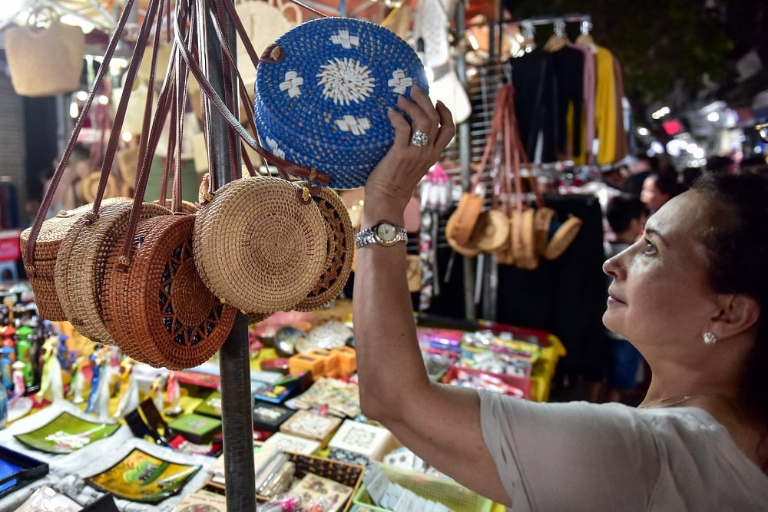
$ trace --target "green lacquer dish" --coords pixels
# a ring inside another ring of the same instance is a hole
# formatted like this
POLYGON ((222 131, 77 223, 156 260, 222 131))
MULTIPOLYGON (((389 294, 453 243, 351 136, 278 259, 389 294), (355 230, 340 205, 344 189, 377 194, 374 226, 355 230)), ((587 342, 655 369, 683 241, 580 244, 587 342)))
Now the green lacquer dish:
POLYGON ((98 490, 111 493, 120 498, 136 502, 149 503, 157 503, 178 493, 183 487, 199 470, 202 466, 179 464, 160 459, 136 448, 118 463, 105 471, 86 479, 87 483, 98 490))
POLYGON ((118 429, 120 425, 85 420, 77 417, 67 412, 63 412, 47 424, 30 432, 14 435, 17 440, 34 449, 52 454, 69 454, 102 439, 109 437, 118 429))

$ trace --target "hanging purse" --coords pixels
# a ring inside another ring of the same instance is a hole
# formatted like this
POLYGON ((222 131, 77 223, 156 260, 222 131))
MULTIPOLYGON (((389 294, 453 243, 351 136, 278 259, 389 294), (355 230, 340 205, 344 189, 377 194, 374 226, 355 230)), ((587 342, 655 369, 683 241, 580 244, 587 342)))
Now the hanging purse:
MULTIPOLYGON (((79 218, 91 211, 91 204, 68 212, 62 212, 51 220, 45 220, 46 214, 69 162, 70 157, 84 123, 88 116, 95 97, 102 83, 112 57, 117 46, 135 0, 128 0, 110 40, 102 63, 94 80, 94 84, 78 117, 72 132, 41 205, 32 227, 22 232, 21 237, 22 258, 33 289, 41 317, 55 321, 67 320, 57 294, 54 279, 54 271, 61 243, 69 229, 79 218)), ((121 199, 104 201, 105 206, 121 199)), ((81 52, 78 58, 82 58, 81 52)))
POLYGON ((396 109, 399 95, 409 96, 412 86, 417 85, 428 93, 428 84, 423 66, 416 53, 407 43, 388 30, 376 24, 350 18, 332 17, 308 21, 289 31, 276 41, 273 53, 281 58, 275 63, 257 65, 255 91, 256 131, 274 155, 300 165, 320 170, 331 175, 329 186, 338 189, 362 187, 370 173, 394 142, 394 130, 387 117, 387 108, 396 109))
MULTIPOLYGON (((127 73, 124 93, 120 101, 102 167, 101 178, 91 213, 78 220, 70 229, 61 244, 55 268, 54 275, 57 292, 63 310, 67 318, 80 333, 94 341, 112 345, 116 344, 105 323, 102 313, 102 287, 108 258, 113 246, 124 237, 132 210, 132 204, 124 202, 101 207, 101 202, 108 181, 132 87, 140 59, 133 59, 127 73)), ((145 220, 154 216, 171 214, 169 210, 159 205, 139 204, 138 220, 145 220)), ((142 53, 149 37, 151 26, 151 21, 143 26, 137 42, 137 51, 142 53)), ((151 0, 147 19, 153 20, 163 0, 151 0)))
POLYGON ((331 189, 323 188, 318 196, 313 194, 313 199, 323 217, 326 228, 327 250, 325 267, 315 285, 306 297, 293 308, 297 311, 311 311, 326 306, 341 293, 351 273, 355 247, 355 233, 347 210, 341 198, 331 189))
POLYGON ((185 64, 174 52, 169 68, 173 70, 171 82, 167 74, 158 102, 159 106, 142 161, 142 167, 126 235, 121 243, 114 246, 109 257, 103 292, 105 322, 121 349, 134 359, 154 366, 177 370, 194 367, 210 359, 221 347, 234 324, 236 309, 219 301, 203 284, 194 261, 193 234, 196 215, 184 213, 181 185, 182 142, 184 125, 181 114, 186 103, 187 73, 185 64), (172 101, 169 158, 162 186, 163 196, 171 169, 174 173, 172 215, 158 216, 142 221, 139 213, 147 184, 151 158, 158 141, 170 102, 172 101))

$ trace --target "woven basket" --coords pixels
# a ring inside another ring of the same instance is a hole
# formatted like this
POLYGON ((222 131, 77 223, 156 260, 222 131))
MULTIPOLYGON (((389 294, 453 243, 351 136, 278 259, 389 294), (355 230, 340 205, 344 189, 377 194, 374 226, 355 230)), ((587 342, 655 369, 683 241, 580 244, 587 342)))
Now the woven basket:
MULTIPOLYGON (((79 332, 93 341, 111 345, 115 344, 102 318, 100 295, 108 256, 113 246, 123 239, 133 203, 123 202, 102 207, 99 212, 99 217, 90 225, 86 224, 87 218, 82 218, 73 225, 62 242, 55 269, 55 283, 62 308, 67 318, 79 332)), ((160 215, 169 215, 170 211, 158 205, 143 204, 140 220, 160 215)))
POLYGON ((30 97, 53 96, 79 89, 85 46, 85 36, 80 28, 63 24, 54 17, 47 28, 37 29, 26 27, 12 27, 5 31, 6 55, 11 74, 12 85, 17 94, 30 97))
MULTIPOLYGON (((54 217, 43 222, 41 229, 36 242, 34 260, 35 272, 30 274, 29 279, 35 294, 35 300, 41 317, 53 321, 65 321, 66 317, 60 303, 54 282, 54 270, 61 243, 68 231, 77 220, 92 210, 92 205, 88 204, 72 210, 63 210, 54 217)), ((22 232, 20 237, 22 257, 26 262, 27 243, 31 232, 31 227, 22 232)), ((115 198, 103 201, 103 205, 129 200, 129 198, 115 198)))
POLYGON ((275 43, 283 50, 283 59, 276 63, 260 63, 257 67, 255 93, 256 127, 262 142, 274 155, 300 165, 317 169, 332 176, 329 186, 338 189, 362 187, 371 171, 394 142, 394 130, 387 117, 387 108, 396 109, 399 95, 409 96, 412 85, 429 90, 423 66, 417 55, 407 43, 385 28, 369 22, 348 18, 333 17, 313 20, 300 25, 280 37, 275 43))
MULTIPOLYGON (((99 183, 101 176, 101 172, 93 172, 79 181, 77 187, 77 192, 80 199, 85 202, 90 203, 94 201, 96 197, 99 183)), ((110 198, 118 196, 120 191, 116 178, 109 176, 103 197, 106 198, 110 198)))
POLYGON ((251 326, 259 323, 265 320, 272 315, 269 313, 247 313, 247 319, 248 325, 251 326))
POLYGON ((192 238, 195 215, 166 215, 144 220, 136 231, 131 255, 131 263, 126 272, 117 272, 117 267, 122 246, 115 246, 110 256, 104 283, 104 319, 118 345, 132 358, 156 367, 164 366, 172 370, 179 370, 196 366, 210 359, 225 341, 235 321, 236 309, 220 303, 200 280, 193 258, 192 238))
POLYGON ((299 199, 301 188, 280 178, 252 177, 230 182, 219 189, 211 202, 201 207, 195 224, 194 241, 195 261, 203 281, 216 296, 239 309, 251 313, 266 313, 291 309, 306 297, 315 286, 318 277, 325 267, 326 243, 325 222, 314 202, 302 203, 299 199))
POLYGON ((212 200, 200 208, 194 230, 194 255, 202 280, 216 296, 243 311, 264 313, 291 309, 306 297, 315 286, 318 277, 325 268, 327 249, 325 222, 314 201, 300 202, 301 188, 282 179, 266 177, 248 177, 228 183, 219 189, 212 200))
MULTIPOLYGON (((194 214, 198 212, 199 208, 199 204, 191 202, 192 201, 182 200, 181 205, 181 213, 190 214, 194 214)), ((164 205, 165 207, 170 209, 172 204, 170 200, 167 200, 164 205)), ((156 200, 151 202, 154 204, 160 204, 160 200, 156 200)))
POLYGON ((327 248, 326 265, 314 288, 307 297, 293 308, 297 311, 311 311, 325 306, 335 299, 341 292, 345 286, 351 272, 354 255, 354 232, 348 212, 341 198, 331 189, 323 188, 321 194, 313 198, 323 216, 325 222, 327 235, 327 248))

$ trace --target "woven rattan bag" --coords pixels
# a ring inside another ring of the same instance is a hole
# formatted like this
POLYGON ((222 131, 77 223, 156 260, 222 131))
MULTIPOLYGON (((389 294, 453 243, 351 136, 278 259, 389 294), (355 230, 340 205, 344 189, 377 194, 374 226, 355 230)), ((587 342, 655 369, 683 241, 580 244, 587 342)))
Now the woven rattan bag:
MULTIPOLYGON (((66 234, 75 222, 92 209, 92 203, 72 210, 63 210, 54 217, 43 222, 35 247, 35 261, 34 266, 27 269, 31 285, 35 293, 35 300, 41 317, 53 321, 65 321, 66 317, 59 301, 54 282, 54 270, 61 243, 66 234), (34 273, 30 270, 34 268, 34 273)), ((28 228, 21 233, 21 250, 23 260, 27 261, 27 246, 32 228, 28 228)), ((104 205, 122 201, 128 201, 130 198, 113 198, 103 202, 104 205)))
MULTIPOLYGON (((80 333, 94 341, 112 345, 115 343, 102 318, 102 306, 100 297, 108 255, 112 249, 124 236, 133 203, 124 202, 105 206, 101 209, 98 217, 91 224, 89 218, 85 217, 78 220, 70 229, 61 244, 55 268, 55 282, 59 299, 63 310, 67 318, 80 333)), ((142 207, 141 220, 160 215, 169 215, 171 211, 158 205, 146 204, 142 207)))
POLYGON ((322 188, 319 194, 312 196, 323 217, 326 229, 327 251, 325 267, 322 272, 314 287, 307 296, 292 309, 299 311, 311 311, 326 306, 341 293, 351 273, 354 256, 354 241, 355 233, 346 206, 337 193, 327 188, 322 188))
POLYGON ((120 348, 132 358, 151 365, 176 370, 194 367, 210 359, 219 349, 226 339, 234 323, 237 309, 220 302, 205 286, 201 280, 194 262, 192 240, 195 215, 162 215, 146 220, 138 226, 131 245, 130 264, 124 273, 118 270, 122 245, 115 245, 105 274, 103 302, 105 322, 120 348))
POLYGON ((79 27, 62 24, 52 8, 34 10, 26 27, 12 27, 5 31, 6 54, 13 87, 17 95, 30 97, 51 96, 73 91, 79 88, 85 47, 85 36, 79 27), (32 18, 40 19, 44 13, 50 13, 49 25, 44 28, 34 28, 38 21, 32 18))
POLYGON ((262 177, 248 177, 228 183, 216 191, 212 200, 201 206, 195 226, 193 247, 195 260, 204 283, 221 299, 243 311, 265 313, 291 309, 307 298, 316 285, 319 277, 326 267, 327 246, 326 225, 316 203, 308 197, 303 201, 302 192, 307 190, 280 178, 262 177))
POLYGON ((255 93, 256 128, 261 140, 274 155, 299 165, 317 169, 332 176, 329 186, 338 189, 362 187, 370 173, 394 142, 394 130, 387 117, 387 108, 396 109, 399 95, 409 96, 414 84, 428 92, 428 84, 423 66, 414 50, 404 41, 388 30, 376 24, 350 18, 334 17, 308 21, 289 31, 276 41, 281 59, 272 63, 262 61, 257 65, 255 93))

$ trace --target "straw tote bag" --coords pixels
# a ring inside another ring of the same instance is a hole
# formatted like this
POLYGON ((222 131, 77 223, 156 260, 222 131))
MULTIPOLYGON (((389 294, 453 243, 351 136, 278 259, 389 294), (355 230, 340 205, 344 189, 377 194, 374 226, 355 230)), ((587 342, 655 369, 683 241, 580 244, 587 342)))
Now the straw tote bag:
MULTIPOLYGON (((76 122, 72 133, 46 193, 33 225, 21 234, 21 251, 26 271, 33 289, 41 317, 54 321, 65 321, 66 317, 59 301, 54 280, 54 271, 61 242, 68 231, 77 220, 91 211, 93 205, 87 205, 74 210, 61 212, 54 218, 45 221, 46 214, 51 204, 56 190, 66 170, 73 149, 96 94, 109 67, 109 63, 120 40, 120 36, 127 21, 129 12, 135 0, 129 0, 113 34, 110 39, 103 63, 99 68, 93 87, 76 122)), ((118 198, 104 201, 104 206, 129 198, 118 198)))
POLYGON ((12 27, 5 31, 6 54, 13 87, 17 95, 30 97, 51 96, 79 89, 85 45, 85 36, 80 28, 62 24, 55 10, 49 7, 32 11, 25 27, 12 27), (47 27, 41 28, 35 27, 44 15, 49 15, 49 23, 47 27))

